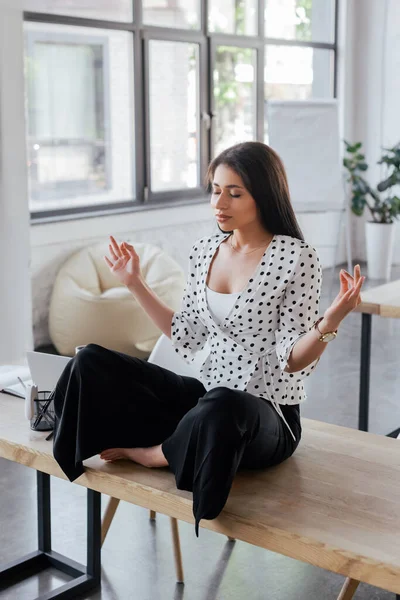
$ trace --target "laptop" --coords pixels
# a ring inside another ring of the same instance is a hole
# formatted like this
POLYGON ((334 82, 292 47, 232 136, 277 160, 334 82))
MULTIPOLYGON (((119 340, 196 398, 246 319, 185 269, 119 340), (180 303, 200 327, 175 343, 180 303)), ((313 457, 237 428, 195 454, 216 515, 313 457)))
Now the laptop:
POLYGON ((27 351, 27 359, 30 372, 33 383, 37 385, 39 391, 52 391, 54 388, 67 363, 71 360, 71 357, 64 356, 32 351, 27 351))

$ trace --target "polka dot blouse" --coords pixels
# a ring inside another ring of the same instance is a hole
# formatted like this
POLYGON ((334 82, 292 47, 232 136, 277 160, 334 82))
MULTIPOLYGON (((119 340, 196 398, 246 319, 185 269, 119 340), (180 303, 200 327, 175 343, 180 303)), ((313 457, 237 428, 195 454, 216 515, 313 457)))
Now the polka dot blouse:
POLYGON ((311 374, 318 360, 299 372, 289 373, 284 371, 292 348, 299 338, 310 330, 319 316, 319 303, 322 279, 321 267, 315 249, 305 242, 285 235, 275 235, 262 257, 246 286, 237 297, 232 309, 220 324, 215 322, 208 308, 206 296, 206 282, 208 270, 216 250, 229 234, 218 234, 211 237, 200 239, 192 248, 189 259, 188 278, 180 312, 174 314, 171 326, 171 340, 176 352, 187 362, 193 362, 196 353, 207 344, 209 351, 200 369, 199 379, 207 389, 222 386, 245 391, 269 400, 274 404, 298 404, 306 398, 302 381, 311 374))

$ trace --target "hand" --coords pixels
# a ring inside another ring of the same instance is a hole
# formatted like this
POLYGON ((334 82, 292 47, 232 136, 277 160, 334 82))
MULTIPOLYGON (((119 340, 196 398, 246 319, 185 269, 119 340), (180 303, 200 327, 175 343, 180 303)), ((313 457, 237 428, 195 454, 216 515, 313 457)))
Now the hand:
POLYGON ((103 256, 111 271, 121 283, 125 285, 129 288, 133 288, 142 281, 142 276, 140 266, 140 260, 133 246, 124 242, 119 245, 112 235, 110 237, 111 244, 109 244, 109 248, 110 256, 103 256))
POLYGON ((353 310, 361 303, 360 293, 365 277, 361 275, 360 266, 356 265, 354 269, 354 277, 349 274, 348 272, 342 269, 340 273, 340 289, 339 293, 329 308, 325 311, 324 318, 324 325, 331 331, 337 329, 341 321, 353 310))

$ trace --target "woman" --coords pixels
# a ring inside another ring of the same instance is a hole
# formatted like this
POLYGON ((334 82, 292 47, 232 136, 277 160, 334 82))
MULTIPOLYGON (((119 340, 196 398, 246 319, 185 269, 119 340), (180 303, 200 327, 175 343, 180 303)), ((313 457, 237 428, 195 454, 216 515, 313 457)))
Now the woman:
POLYGON ((334 338, 343 319, 360 301, 360 291, 364 279, 357 264, 353 276, 341 270, 339 294, 320 319, 318 311, 321 283, 321 270, 315 250, 304 241, 292 208, 283 164, 275 152, 263 143, 247 142, 228 149, 213 160, 209 168, 208 181, 212 189, 211 205, 221 233, 198 240, 190 253, 188 278, 181 311, 176 313, 163 303, 145 283, 135 249, 127 243, 118 244, 112 237, 106 262, 118 280, 126 285, 161 331, 171 339, 176 352, 191 363, 200 349, 207 353, 197 378, 182 377, 153 364, 91 344, 81 351, 67 366, 54 391, 56 419, 54 455, 71 481, 83 473, 82 460, 98 453, 106 462, 126 458, 148 467, 169 467, 175 475, 177 488, 193 491, 193 508, 197 536, 200 519, 215 519, 225 505, 237 468, 261 469, 280 463, 293 454, 300 440, 301 430, 299 405, 305 398, 303 379, 313 371, 328 342, 334 338))

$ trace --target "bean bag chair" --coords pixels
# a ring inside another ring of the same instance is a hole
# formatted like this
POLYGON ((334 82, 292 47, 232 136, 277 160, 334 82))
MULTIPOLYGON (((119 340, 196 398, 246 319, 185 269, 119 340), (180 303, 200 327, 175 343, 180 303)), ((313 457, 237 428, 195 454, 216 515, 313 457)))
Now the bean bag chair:
MULTIPOLYGON (((108 252, 108 243, 103 243, 84 248, 71 256, 63 265, 57 275, 51 297, 49 313, 49 328, 51 340, 61 355, 74 356, 76 346, 94 343, 141 358, 148 357, 161 333, 153 323, 135 298, 124 285, 120 284, 109 269, 103 258, 108 252)), ((139 256, 143 277, 152 290, 173 310, 179 310, 185 283, 184 273, 178 263, 159 248, 150 244, 134 243, 135 249, 139 256)))

